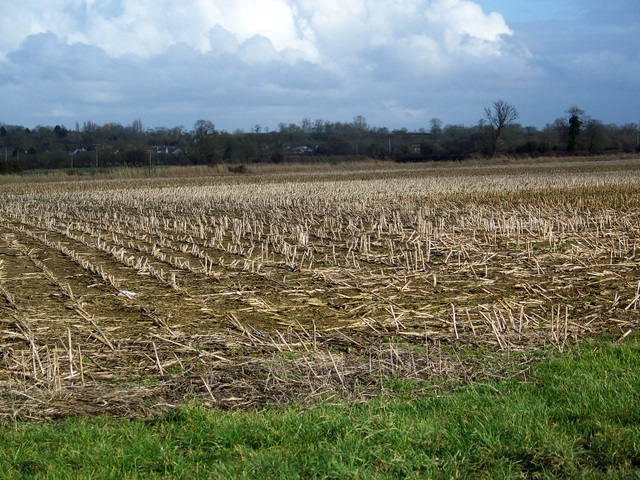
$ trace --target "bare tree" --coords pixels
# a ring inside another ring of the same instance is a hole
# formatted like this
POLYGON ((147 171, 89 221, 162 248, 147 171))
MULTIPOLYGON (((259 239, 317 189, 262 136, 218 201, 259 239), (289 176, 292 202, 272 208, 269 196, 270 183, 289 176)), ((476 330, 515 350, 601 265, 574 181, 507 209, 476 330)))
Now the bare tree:
POLYGON ((492 108, 487 106, 484 110, 485 115, 490 131, 491 136, 490 153, 493 158, 497 147, 498 142, 504 128, 518 118, 519 114, 516 108, 512 105, 502 100, 496 100, 493 104, 492 108))
POLYGON ((143 131, 143 125, 141 120, 139 119, 137 119, 132 122, 131 127, 132 131, 136 132, 137 133, 142 133, 143 131))
POLYGON ((361 115, 357 115, 353 120, 353 126, 358 130, 363 131, 368 130, 368 126, 367 121, 365 117, 361 115))
POLYGON ((195 154, 195 160, 198 162, 210 163, 215 160, 215 153, 214 137, 217 133, 215 126, 211 121, 201 119, 195 122, 192 139, 192 150, 195 154))
POLYGON ((435 138, 437 138, 442 134, 443 130, 443 123, 441 119, 433 117, 430 121, 430 131, 431 135, 435 138))
POLYGON ((311 132, 312 128, 312 122, 310 118, 308 117, 304 117, 300 123, 301 128, 305 134, 309 134, 311 132))

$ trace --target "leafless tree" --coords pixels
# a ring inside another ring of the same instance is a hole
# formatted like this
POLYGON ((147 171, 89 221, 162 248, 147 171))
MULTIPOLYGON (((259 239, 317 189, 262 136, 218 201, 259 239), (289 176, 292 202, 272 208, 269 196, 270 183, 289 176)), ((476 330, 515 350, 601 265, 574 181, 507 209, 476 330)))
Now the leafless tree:
POLYGON ((504 128, 518 118, 519 114, 516 108, 512 105, 502 100, 496 100, 491 107, 486 107, 484 110, 486 120, 490 129, 491 138, 490 151, 491 156, 494 156, 501 135, 504 128))

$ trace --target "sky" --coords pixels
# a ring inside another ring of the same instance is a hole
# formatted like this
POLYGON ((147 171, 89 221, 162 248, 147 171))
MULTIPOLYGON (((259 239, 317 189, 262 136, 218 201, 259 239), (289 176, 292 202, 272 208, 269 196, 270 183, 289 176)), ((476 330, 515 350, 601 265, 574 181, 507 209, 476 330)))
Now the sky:
POLYGON ((432 118, 438 118, 446 125, 475 125, 483 116, 484 109, 500 98, 519 110, 518 124, 541 128, 563 116, 574 104, 599 121, 621 125, 640 122, 640 1, 634 0, 143 0, 0 0, 0 123, 30 127, 64 125, 71 128, 86 121, 127 125, 138 119, 147 128, 184 126, 189 131, 199 118, 213 122, 219 130, 277 129, 280 123, 300 123, 304 118, 348 122, 361 115, 371 127, 428 129, 432 118))

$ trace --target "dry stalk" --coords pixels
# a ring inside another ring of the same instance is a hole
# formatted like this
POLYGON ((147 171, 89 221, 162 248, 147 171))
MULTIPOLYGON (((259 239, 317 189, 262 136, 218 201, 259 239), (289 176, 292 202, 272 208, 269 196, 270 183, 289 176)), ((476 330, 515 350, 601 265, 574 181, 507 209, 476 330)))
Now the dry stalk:
POLYGON ((68 355, 69 367, 70 377, 74 377, 75 375, 73 361, 73 348, 72 344, 71 331, 69 327, 67 328, 68 346, 68 355))
POLYGON ((466 313, 469 324, 471 327, 474 337, 476 336, 476 332, 475 327, 471 319, 470 313, 468 308, 465 308, 466 313))
POLYGON ((19 309, 16 303, 15 296, 7 291, 4 286, 0 283, 0 292, 7 302, 11 308, 17 311, 19 309))
POLYGON ((159 358, 155 342, 152 342, 156 363, 157 366, 160 373, 160 375, 164 375, 164 371, 162 365, 159 358))
POLYGON ((83 386, 85 386, 84 369, 82 353, 80 344, 77 345, 78 349, 78 356, 80 368, 80 372, 81 382, 83 386))
POLYGON ((457 340, 461 339, 460 338, 458 333, 456 317, 456 313, 455 304, 451 304, 452 308, 453 326, 455 335, 457 340))
POLYGON ((396 331, 400 331, 400 326, 404 329, 406 329, 402 323, 400 321, 401 316, 402 317, 403 313, 398 314, 397 316, 393 308, 393 305, 388 306, 386 310, 391 316, 393 320, 396 327, 396 331))
MULTIPOLYGON (((490 327, 498 343, 501 350, 504 350, 506 347, 506 343, 502 336, 501 331, 498 320, 495 321, 489 316, 482 311, 479 312, 481 316, 490 327)), ((494 310, 494 314, 497 316, 494 310)))
POLYGON ((155 338, 159 339, 163 341, 180 347, 188 351, 198 353, 199 356, 205 356, 213 358, 223 362, 229 363, 230 361, 229 359, 217 354, 203 350, 198 349, 192 346, 182 343, 176 341, 153 333, 150 335, 155 338))
POLYGON ((616 342, 617 343, 621 342, 623 340, 633 332, 633 329, 630 329, 626 331, 616 342))
POLYGON ((343 390, 347 388, 346 387, 343 376, 339 370, 337 365, 332 355, 330 350, 327 350, 329 356, 342 386, 343 390))
POLYGON ((218 402, 217 401, 212 391, 208 381, 207 380, 204 376, 200 376, 201 379, 210 397, 214 404, 218 402))
POLYGON ((638 286, 637 288, 636 295, 634 298, 625 309, 625 310, 629 310, 633 307, 634 311, 635 309, 636 311, 638 302, 640 299, 640 282, 638 282, 638 286))
POLYGON ((90 324, 99 335, 95 337, 102 342, 112 350, 115 350, 115 346, 113 344, 102 330, 97 324, 93 318, 93 316, 86 311, 77 301, 73 308, 80 316, 82 318, 90 324))
POLYGON ((282 341, 282 342, 287 348, 291 353, 293 351, 291 347, 279 330, 276 329, 276 332, 282 341))

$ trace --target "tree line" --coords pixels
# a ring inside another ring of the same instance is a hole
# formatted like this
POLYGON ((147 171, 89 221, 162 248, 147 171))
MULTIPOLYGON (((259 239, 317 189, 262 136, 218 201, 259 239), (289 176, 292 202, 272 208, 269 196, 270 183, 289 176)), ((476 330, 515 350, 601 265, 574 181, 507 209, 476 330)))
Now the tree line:
POLYGON ((280 123, 275 130, 257 125, 249 131, 237 130, 230 132, 219 130, 211 120, 198 120, 190 130, 183 127, 145 129, 138 118, 127 126, 117 123, 97 124, 89 120, 70 129, 63 125, 40 126, 30 129, 23 126, 0 123, 0 173, 18 172, 24 169, 95 168, 122 166, 241 164, 266 162, 277 163, 293 160, 300 161, 334 156, 365 157, 400 161, 461 160, 472 156, 506 154, 532 157, 633 152, 640 152, 640 125, 632 123, 623 125, 607 124, 592 118, 577 106, 570 107, 565 114, 541 129, 516 123, 519 114, 514 106, 500 99, 484 109, 484 116, 475 126, 445 125, 439 118, 432 118, 425 127, 414 131, 370 126, 364 117, 357 116, 348 122, 334 122, 322 119, 303 118, 299 123, 280 123))

